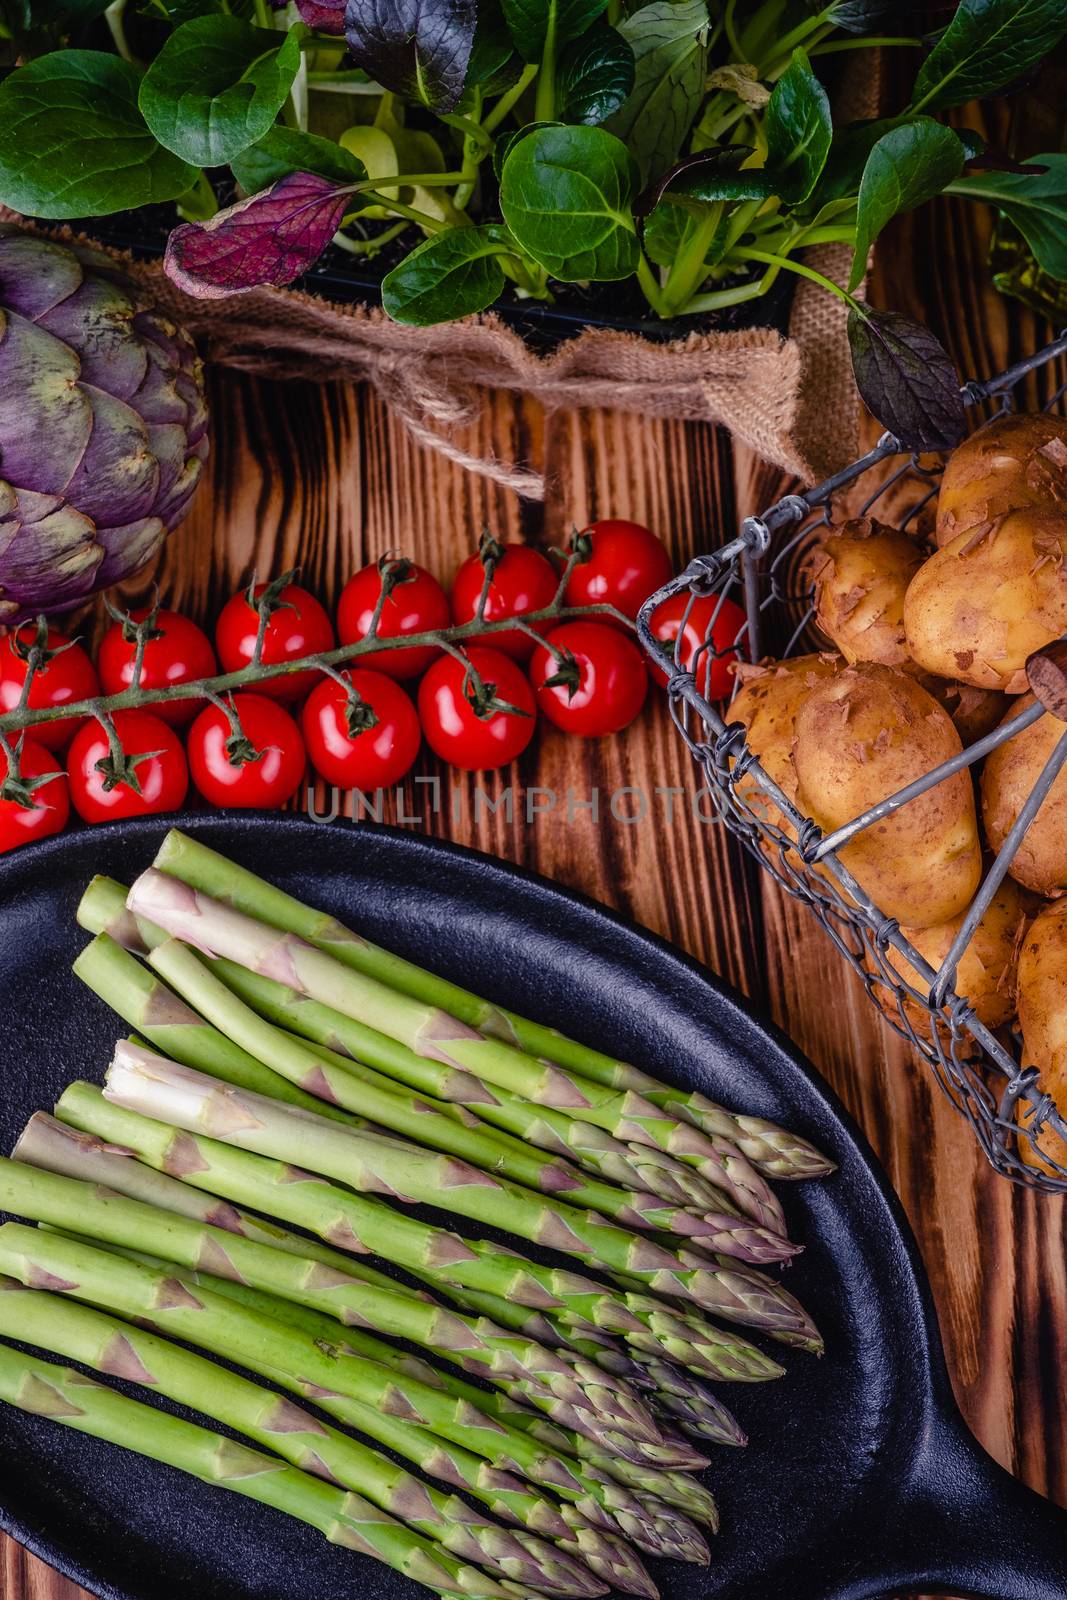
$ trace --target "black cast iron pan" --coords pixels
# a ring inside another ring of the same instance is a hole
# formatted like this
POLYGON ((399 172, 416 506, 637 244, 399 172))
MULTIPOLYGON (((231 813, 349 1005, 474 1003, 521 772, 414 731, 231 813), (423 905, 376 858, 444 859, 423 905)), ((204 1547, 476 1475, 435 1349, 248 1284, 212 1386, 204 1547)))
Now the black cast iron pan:
MULTIPOLYGON (((386 944, 520 1011, 549 1020, 660 1075, 789 1124, 832 1154, 841 1170, 825 1182, 782 1188, 792 1233, 808 1247, 788 1276, 826 1335, 825 1359, 787 1353, 788 1377, 773 1385, 734 1387, 728 1396, 753 1440, 745 1451, 719 1450, 710 1469, 724 1519, 709 1570, 663 1564, 657 1572, 666 1600, 859 1600, 914 1591, 986 1596, 991 1600, 1063 1600, 1067 1595, 1067 1516, 1015 1482, 974 1444, 954 1406, 923 1272, 903 1215, 860 1132, 813 1070, 731 992, 670 947, 582 898, 481 855, 384 828, 318 825, 296 817, 226 817, 191 817, 189 828, 226 852, 386 944)), ((363 1558, 338 1550, 279 1515, 6 1407, 0 1409, 0 1526, 66 1574, 108 1600, 355 1600, 413 1600, 421 1590, 363 1558)), ((1 1147, 6 1151, 33 1110, 50 1107, 68 1080, 101 1075, 118 1029, 112 1016, 67 971, 84 938, 73 918, 80 891, 93 871, 129 878, 149 862, 165 826, 154 819, 63 836, 0 861, 0 994, 3 998, 1 1147)))

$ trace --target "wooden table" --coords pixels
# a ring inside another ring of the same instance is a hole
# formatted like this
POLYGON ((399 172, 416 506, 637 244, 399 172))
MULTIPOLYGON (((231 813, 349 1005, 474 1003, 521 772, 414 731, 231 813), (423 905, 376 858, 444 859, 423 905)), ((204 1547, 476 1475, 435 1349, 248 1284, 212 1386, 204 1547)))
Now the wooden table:
MULTIPOLYGON (((546 728, 517 769, 496 780, 451 774, 424 756, 416 773, 441 780, 438 804, 431 784, 407 784, 403 824, 485 850, 577 887, 672 940, 741 989, 791 1035, 825 1074, 866 1130, 907 1208, 932 1281, 957 1396, 972 1429, 993 1455, 1035 1488, 1067 1505, 1067 1244, 1063 1203, 1034 1199, 991 1174, 969 1132, 871 1006, 824 936, 723 835, 693 815, 694 769, 661 703, 616 740, 581 745, 546 728), (491 794, 509 783, 526 792, 511 822, 475 801, 479 786, 491 794), (616 820, 637 802, 625 789, 646 791, 652 806, 644 821, 616 820), (580 806, 599 790, 600 820, 580 806)), ((268 575, 299 564, 306 585, 331 600, 349 573, 385 550, 407 551, 446 579, 485 524, 502 536, 557 542, 597 513, 634 517, 662 532, 679 564, 788 487, 776 473, 709 428, 600 413, 543 414, 507 394, 492 399, 468 443, 545 463, 553 481, 545 507, 528 506, 416 446, 370 393, 360 389, 284 386, 213 372, 214 447, 207 481, 192 515, 167 547, 156 575, 166 600, 208 620, 254 569, 268 575)), ((958 203, 940 204, 898 223, 882 243, 874 299, 926 317, 966 374, 990 374, 1045 341, 1050 330, 987 287, 982 217, 958 203)), ((0 1595, 5 1600, 76 1600, 83 1593, 5 1539, 0 1545, 0 1595)))

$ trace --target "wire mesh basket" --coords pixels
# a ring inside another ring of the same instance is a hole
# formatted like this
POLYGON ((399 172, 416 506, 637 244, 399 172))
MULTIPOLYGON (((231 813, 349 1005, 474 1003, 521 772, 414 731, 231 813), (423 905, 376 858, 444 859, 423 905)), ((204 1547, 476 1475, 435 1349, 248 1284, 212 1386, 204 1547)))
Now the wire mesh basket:
MULTIPOLYGON (((1012 1025, 992 1032, 954 985, 959 961, 1009 869, 1022 837, 1067 759, 1067 704, 1058 700, 1064 733, 985 875, 940 966, 934 970, 841 862, 839 848, 949 776, 973 765, 1055 706, 1040 673, 1029 672, 1037 703, 1008 726, 999 726, 954 757, 826 835, 775 783, 745 742, 745 727, 705 694, 711 661, 733 651, 756 663, 766 654, 778 660, 830 647, 814 627, 814 587, 807 564, 842 492, 847 490, 851 516, 874 514, 912 531, 937 494, 941 464, 911 454, 892 435, 884 435, 868 454, 809 492, 787 495, 759 516, 745 518, 736 537, 714 552, 697 558, 644 606, 637 627, 644 647, 668 673, 671 715, 704 774, 720 820, 791 895, 807 905, 864 982, 869 996, 893 1027, 909 1040, 972 1129, 993 1168, 1015 1181, 1046 1192, 1067 1192, 1067 1169, 1042 1150, 1040 1167, 1022 1157, 1047 1130, 1067 1141, 1067 1109, 1044 1090, 1038 1069, 1025 1061, 1021 1036, 1012 1025), (651 614, 664 600, 686 596, 673 658, 667 662, 651 631, 651 614), (732 640, 719 623, 726 599, 742 604, 746 619, 732 640), (912 986, 890 959, 892 950, 913 970, 922 987, 912 986)), ((1067 389, 1062 363, 1067 350, 1067 334, 987 383, 969 382, 961 392, 977 424, 1011 409, 1061 409, 1067 389)), ((1054 645, 1040 656, 1060 662, 1047 676, 1063 682, 1067 674, 1067 645, 1054 645)))

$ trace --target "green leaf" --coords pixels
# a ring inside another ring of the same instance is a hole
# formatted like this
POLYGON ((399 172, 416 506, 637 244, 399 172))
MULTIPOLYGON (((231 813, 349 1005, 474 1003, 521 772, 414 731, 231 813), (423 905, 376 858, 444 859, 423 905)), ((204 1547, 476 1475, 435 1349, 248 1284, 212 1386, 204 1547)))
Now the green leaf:
POLYGON ((608 0, 502 0, 503 11, 510 33, 521 56, 527 61, 540 61, 544 53, 551 25, 556 49, 582 35, 607 7, 608 0))
POLYGON ((996 92, 1038 64, 1067 32, 1067 0, 962 0, 954 16, 920 70, 913 94, 912 109, 932 110, 945 109, 996 92))
POLYGON ((805 51, 796 49, 789 66, 776 85, 767 108, 764 128, 768 145, 767 168, 776 178, 781 196, 790 205, 800 204, 811 194, 825 166, 833 135, 831 111, 826 92, 812 70, 805 51))
POLYGON ((543 128, 565 126, 562 122, 554 121, 537 121, 528 123, 516 130, 510 130, 500 135, 495 142, 492 159, 493 167, 498 183, 502 175, 504 162, 514 145, 533 131, 543 128))
POLYGON ((479 0, 476 26, 465 78, 465 90, 480 88, 484 94, 499 94, 518 78, 520 68, 499 0, 479 0))
POLYGON ((635 86, 622 107, 608 121, 609 130, 627 143, 639 166, 642 184, 648 183, 676 161, 702 104, 707 57, 708 14, 706 0, 654 0, 621 23, 619 31, 633 49, 635 60, 635 86))
MULTIPOLYGON (((707 212, 707 206, 695 207, 689 202, 677 203, 672 195, 668 194, 654 207, 644 224, 643 239, 646 254, 658 266, 671 267, 680 253, 688 247, 707 212)), ((714 266, 720 260, 731 220, 727 214, 722 218, 713 238, 704 254, 705 266, 714 266)))
POLYGON ((514 252, 515 244, 505 227, 492 224, 451 229, 428 238, 383 278, 382 303, 388 315, 398 322, 421 326, 449 321, 481 311, 498 298, 506 281, 497 257, 514 252))
POLYGON ((0 201, 25 215, 61 219, 100 215, 176 198, 190 188, 197 171, 160 146, 145 124, 137 106, 138 74, 132 65, 109 53, 66 49, 37 59, 11 73, 0 85, 0 201))
POLYGON ((902 7, 899 0, 832 0, 828 6, 822 4, 822 0, 818 0, 808 8, 818 12, 823 20, 848 32, 859 34, 878 31, 892 23, 907 6, 902 7))
POLYGON ((254 27, 234 17, 221 15, 197 17, 174 30, 148 69, 141 84, 139 104, 146 122, 163 145, 184 159, 202 167, 226 164, 262 137, 272 125, 288 95, 300 63, 302 24, 283 35, 254 27))
POLYGON ((365 166, 356 156, 332 140, 280 126, 273 126, 264 137, 232 160, 230 164, 234 176, 248 194, 260 192, 288 174, 297 171, 310 172, 341 184, 364 182, 368 176, 365 166))
POLYGON ((1014 173, 991 171, 967 175, 952 184, 949 192, 988 202, 1004 214, 1025 238, 1041 268, 1056 278, 1067 280, 1067 154, 1053 152, 1032 157, 1033 163, 1049 168, 1045 173, 1014 173))
POLYGON ((561 102, 561 119, 568 122, 595 125, 603 122, 621 107, 634 87, 635 62, 632 48, 617 30, 605 24, 596 23, 587 33, 567 47, 560 60, 557 87, 561 102))
POLYGON ((600 127, 563 126, 537 129, 512 146, 504 163, 500 189, 501 210, 520 248, 556 277, 564 281, 623 279, 637 269, 639 249, 632 209, 635 175, 631 156, 622 142, 600 127))
POLYGON ((753 152, 752 147, 740 145, 710 147, 682 158, 642 195, 638 209, 648 209, 663 198, 669 198, 676 204, 702 210, 708 203, 770 197, 775 191, 773 178, 765 169, 744 167, 743 163, 753 152))
POLYGON ((858 198, 857 231, 849 288, 854 290, 864 276, 869 250, 883 228, 897 214, 914 208, 941 193, 962 171, 966 152, 959 138, 951 129, 925 116, 883 135, 872 148, 863 172, 858 198))

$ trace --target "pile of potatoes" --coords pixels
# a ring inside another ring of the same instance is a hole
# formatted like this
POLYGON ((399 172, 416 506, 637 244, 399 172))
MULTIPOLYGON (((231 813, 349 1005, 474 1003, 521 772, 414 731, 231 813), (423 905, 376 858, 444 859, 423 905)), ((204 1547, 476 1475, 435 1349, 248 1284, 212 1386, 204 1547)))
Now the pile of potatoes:
MULTIPOLYGON (((747 744, 796 808, 828 834, 1034 704, 1025 670, 1027 658, 1067 633, 1067 420, 1045 414, 1012 415, 988 423, 952 453, 943 473, 931 543, 866 517, 830 526, 810 561, 818 626, 832 649, 798 658, 739 668, 742 683, 728 715, 746 726, 747 744)), ((1067 723, 1047 711, 1033 725, 1001 744, 979 766, 956 773, 858 835, 838 852, 843 864, 935 970, 946 954, 982 876, 985 851, 1000 847, 1067 723)), ((955 987, 990 1029, 1020 1024, 1026 1062, 1041 1068, 1042 1083, 1067 1116, 1067 895, 1067 796, 1066 766, 1034 819, 1005 879, 959 963, 955 987)), ((737 784, 751 808, 793 837, 793 828, 749 776, 737 784)), ((1067 1166, 1067 1143, 1046 1129, 1037 1152, 1021 1139, 1024 1158, 1043 1168, 1042 1153, 1067 1166)), ((887 957, 906 983, 923 994, 927 983, 892 946, 887 957)), ((917 1023, 929 1021, 919 1005, 905 1001, 917 1023)))

